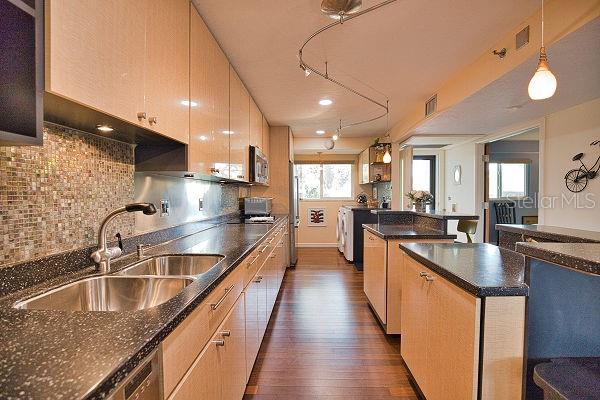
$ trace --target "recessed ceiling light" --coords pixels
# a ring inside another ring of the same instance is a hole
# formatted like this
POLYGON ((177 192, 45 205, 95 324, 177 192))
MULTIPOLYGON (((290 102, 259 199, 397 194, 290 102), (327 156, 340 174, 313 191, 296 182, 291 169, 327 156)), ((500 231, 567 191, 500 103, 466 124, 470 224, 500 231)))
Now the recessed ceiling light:
POLYGON ((222 131, 223 134, 227 134, 230 135, 235 133, 233 132, 235 131, 226 130, 222 131))
POLYGON ((105 125, 97 125, 96 127, 99 131, 104 132, 112 132, 114 130, 113 128, 109 126, 104 124, 105 125))
POLYGON ((332 137, 332 138, 334 141, 338 140, 339 137, 338 134, 334 134, 332 137))
POLYGON ((198 105, 198 103, 194 101, 183 100, 182 99, 181 104, 185 106, 197 107, 198 105))
POLYGON ((332 100, 328 99, 321 99, 319 102, 320 105, 325 106, 331 105, 333 102, 332 100))
POLYGON ((323 130, 318 130, 317 129, 316 134, 321 135, 325 134, 325 131, 323 130))
POLYGON ((208 139, 207 136, 203 135, 202 135, 198 138, 202 141, 206 141, 208 139))

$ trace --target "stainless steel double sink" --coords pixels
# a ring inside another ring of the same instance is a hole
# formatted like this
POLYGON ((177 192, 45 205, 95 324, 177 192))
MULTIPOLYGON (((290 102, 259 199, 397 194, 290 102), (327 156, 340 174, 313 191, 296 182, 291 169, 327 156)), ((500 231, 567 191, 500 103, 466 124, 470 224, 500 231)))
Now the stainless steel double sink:
POLYGON ((96 276, 87 278, 63 285, 31 298, 17 302, 13 307, 23 309, 82 311, 129 311, 146 309, 160 305, 172 298, 201 275, 207 272, 225 258, 223 255, 162 255, 138 262, 110 275, 96 276))

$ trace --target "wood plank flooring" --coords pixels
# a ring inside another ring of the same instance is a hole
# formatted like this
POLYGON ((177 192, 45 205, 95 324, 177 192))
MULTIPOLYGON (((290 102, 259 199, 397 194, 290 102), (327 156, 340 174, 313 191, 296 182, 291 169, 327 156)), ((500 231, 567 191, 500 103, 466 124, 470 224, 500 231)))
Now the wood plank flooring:
POLYGON ((363 276, 334 248, 300 248, 298 264, 294 269, 288 269, 244 397, 247 400, 297 400, 320 399, 331 400, 354 399, 376 400, 389 399, 417 399, 400 356, 400 341, 398 336, 386 336, 370 310, 363 291, 363 276))

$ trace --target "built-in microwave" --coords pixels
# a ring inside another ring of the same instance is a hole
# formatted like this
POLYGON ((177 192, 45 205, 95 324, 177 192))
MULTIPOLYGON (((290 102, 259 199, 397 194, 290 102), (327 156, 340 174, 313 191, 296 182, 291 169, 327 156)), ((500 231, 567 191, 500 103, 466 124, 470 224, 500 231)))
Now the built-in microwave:
POLYGON ((250 182, 254 183, 267 184, 269 177, 269 172, 268 161, 266 155, 258 147, 254 146, 250 146, 250 182))
POLYGON ((0 146, 13 145, 38 145, 42 143, 43 104, 44 88, 44 42, 43 38, 44 26, 43 0, 0 0, 0 146))

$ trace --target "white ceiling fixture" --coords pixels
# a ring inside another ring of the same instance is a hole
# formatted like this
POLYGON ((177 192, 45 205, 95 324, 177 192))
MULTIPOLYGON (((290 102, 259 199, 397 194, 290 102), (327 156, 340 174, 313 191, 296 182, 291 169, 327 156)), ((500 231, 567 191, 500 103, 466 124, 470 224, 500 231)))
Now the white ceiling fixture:
POLYGON ((531 79, 528 86, 528 93, 530 98, 534 100, 543 100, 552 97, 556 91, 557 85, 557 81, 549 66, 544 45, 544 0, 542 0, 541 13, 541 45, 538 65, 535 74, 531 79))
POLYGON ((325 131, 323 130, 318 130, 317 129, 316 134, 320 135, 324 135, 325 133, 325 131))
POLYGON ((320 105, 324 106, 328 106, 334 103, 333 102, 333 101, 329 99, 321 99, 319 102, 320 105))
POLYGON ((102 132, 112 132, 114 129, 108 125, 104 124, 105 125, 97 125, 96 129, 102 132))
MULTIPOLYGON (((321 7, 321 11, 325 14, 331 16, 335 16, 336 21, 320 28, 308 37, 298 51, 299 65, 304 72, 307 78, 312 72, 324 79, 366 100, 375 105, 380 107, 384 110, 383 114, 372 117, 355 122, 343 124, 341 118, 337 134, 338 138, 341 133, 342 129, 359 125, 375 121, 389 114, 389 100, 384 104, 367 95, 362 93, 346 84, 331 76, 328 71, 328 62, 325 62, 325 69, 322 71, 304 61, 303 56, 303 51, 309 42, 322 33, 347 21, 366 14, 396 1, 397 0, 385 0, 370 7, 362 11, 359 11, 362 6, 362 0, 322 0, 321 7)), ((325 105, 321 101, 320 105, 325 105)))

